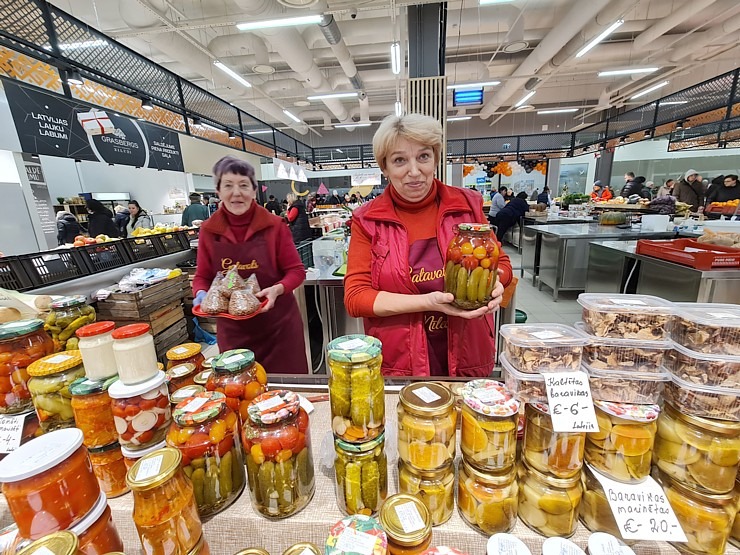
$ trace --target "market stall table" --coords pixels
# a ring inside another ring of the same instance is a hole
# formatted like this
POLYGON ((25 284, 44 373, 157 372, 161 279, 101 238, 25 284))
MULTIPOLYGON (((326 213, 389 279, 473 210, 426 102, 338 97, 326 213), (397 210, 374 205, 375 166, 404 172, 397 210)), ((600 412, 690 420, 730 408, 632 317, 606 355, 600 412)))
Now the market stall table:
MULTIPOLYGON (((519 253, 522 254, 522 246, 524 242, 524 235, 526 226, 543 224, 558 225, 573 223, 588 223, 593 221, 593 218, 586 216, 575 216, 555 214, 548 212, 535 213, 529 211, 516 225, 509 230, 504 238, 507 242, 516 247, 519 253)), ((521 274, 523 278, 523 269, 521 274)))

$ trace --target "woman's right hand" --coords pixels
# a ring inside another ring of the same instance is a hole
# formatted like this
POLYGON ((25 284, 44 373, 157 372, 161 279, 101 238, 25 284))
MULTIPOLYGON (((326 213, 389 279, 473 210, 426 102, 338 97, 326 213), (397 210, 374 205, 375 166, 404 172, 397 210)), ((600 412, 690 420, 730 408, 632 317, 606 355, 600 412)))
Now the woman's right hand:
POLYGON ((456 307, 451 304, 454 300, 454 295, 450 293, 440 292, 433 292, 424 295, 429 303, 428 311, 440 312, 449 316, 453 316, 466 319, 474 319, 482 317, 497 310, 500 301, 496 302, 492 300, 489 304, 478 309, 474 310, 464 310, 456 307))

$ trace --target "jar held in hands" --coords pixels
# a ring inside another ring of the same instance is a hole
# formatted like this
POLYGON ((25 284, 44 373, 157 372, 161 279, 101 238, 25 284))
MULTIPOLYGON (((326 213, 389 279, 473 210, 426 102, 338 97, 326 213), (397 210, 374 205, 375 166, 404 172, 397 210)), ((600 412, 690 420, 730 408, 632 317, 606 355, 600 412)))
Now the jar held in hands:
POLYGON ((445 291, 454 295, 453 305, 464 310, 474 310, 487 305, 492 299, 492 292, 498 278, 497 272, 500 249, 489 224, 466 223, 454 226, 454 235, 447 249, 445 271, 445 291))

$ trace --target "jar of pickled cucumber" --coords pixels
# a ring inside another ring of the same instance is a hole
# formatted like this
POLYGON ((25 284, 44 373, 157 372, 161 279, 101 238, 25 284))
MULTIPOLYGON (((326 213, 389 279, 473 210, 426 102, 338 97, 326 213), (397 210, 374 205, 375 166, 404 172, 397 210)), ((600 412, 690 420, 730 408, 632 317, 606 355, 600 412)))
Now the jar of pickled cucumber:
POLYGON ((639 482, 650 474, 652 451, 657 428, 657 419, 661 409, 656 405, 638 405, 598 401, 594 401, 595 411, 600 431, 586 434, 585 461, 607 477, 624 482, 639 482))
POLYGON ((445 272, 445 292, 454 294, 453 305, 466 310, 474 310, 486 305, 492 300, 491 294, 498 277, 497 271, 500 248, 490 225, 477 223, 465 223, 454 226, 453 231, 454 235, 447 249, 445 272))
POLYGON ((583 492, 581 503, 579 509, 579 518, 586 528, 592 532, 605 532, 621 539, 621 533, 613 514, 604 490, 600 482, 597 478, 598 472, 588 465, 584 465, 581 477, 583 492))
POLYGON ((652 475, 661 485, 672 508, 687 538, 688 543, 672 544, 683 552, 699 555, 720 555, 724 554, 737 512, 737 501, 733 492, 724 494, 713 494, 701 493, 690 487, 681 483, 657 469, 652 475))
POLYGON ((450 390, 442 384, 420 382, 405 386, 400 393, 397 411, 398 425, 398 448, 399 458, 419 470, 436 470, 447 466, 455 459, 456 445, 456 416, 453 396, 450 390))
MULTIPOLYGON (((213 367, 205 385, 207 391, 217 391, 225 394, 227 404, 238 416, 242 424, 248 420, 248 407, 251 401, 267 390, 267 375, 265 369, 255 360, 254 353, 247 349, 235 349, 220 354, 212 363, 213 367)), ((196 376, 194 383, 199 384, 196 376)))
POLYGON ((399 459, 398 463, 399 475, 399 492, 417 496, 427 507, 432 517, 432 526, 438 526, 448 521, 452 514, 454 506, 454 481, 455 475, 452 461, 440 469, 432 471, 419 470, 399 459))
POLYGON ((519 490, 516 467, 511 467, 508 471, 498 474, 480 472, 474 468, 463 458, 460 462, 458 468, 458 478, 457 501, 459 512, 463 519, 476 529, 487 535, 509 532, 515 526, 517 515, 518 494, 519 490))
POLYGON ((545 474, 549 474, 557 478, 568 478, 574 476, 580 472, 583 462, 586 433, 567 433, 554 431, 548 405, 541 403, 527 404, 525 408, 526 422, 523 445, 523 454, 530 466, 545 474))
POLYGON ((74 333, 82 327, 96 321, 95 309, 87 303, 87 298, 83 295, 77 295, 59 298, 50 304, 51 311, 45 320, 44 328, 52 337, 56 351, 77 349, 79 339, 74 333))
POLYGON ((181 402, 173 411, 173 422, 167 433, 166 440, 168 445, 179 450, 182 455, 181 467, 192 482, 198 511, 201 517, 207 517, 222 511, 233 503, 243 491, 245 480, 244 462, 239 438, 238 419, 235 413, 227 407, 224 394, 216 392, 203 392, 181 402))
POLYGON ((527 526, 536 532, 547 537, 568 537, 575 533, 582 494, 582 489, 580 476, 564 479, 548 476, 530 467, 524 459, 519 468, 519 475, 518 516, 527 526))
POLYGON ((468 463, 478 470, 486 472, 505 472, 515 464, 520 403, 502 383, 487 379, 478 379, 467 383, 463 389, 463 400, 461 438, 461 449, 468 463))
POLYGON ((387 536, 388 548, 389 555, 419 555, 430 547, 432 536, 432 524, 431 515, 425 504, 418 498, 409 494, 399 493, 388 498, 381 508, 378 520, 385 531, 387 536))
POLYGON ((370 516, 376 514, 387 497, 387 460, 384 447, 386 437, 382 434, 373 440, 361 444, 351 443, 339 439, 335 439, 335 480, 337 499, 340 510, 349 515, 358 514, 370 516))
POLYGON ((273 518, 286 518, 305 508, 312 498, 315 490, 315 483, 308 413, 300 406, 298 394, 285 390, 276 390, 259 395, 249 406, 249 420, 244 422, 242 433, 252 504, 255 510, 265 516, 273 518))
POLYGON ((385 412, 384 380, 381 372, 382 356, 382 343, 377 339, 368 335, 354 334, 337 338, 331 341, 327 348, 327 357, 329 369, 328 385, 329 389, 333 432, 336 437, 350 443, 361 443, 377 437, 384 432, 385 412))
POLYGON ((681 413, 666 401, 657 423, 657 432, 653 454, 653 462, 666 474, 692 488, 708 493, 730 493, 735 486, 738 465, 740 461, 740 422, 718 420, 689 416, 681 413))
POLYGON ((74 381, 85 376, 81 355, 78 350, 73 350, 50 355, 40 359, 30 365, 27 369, 29 376, 28 387, 39 418, 40 425, 45 433, 58 429, 71 427, 75 426, 74 414, 71 403, 71 395, 68 390, 74 381))

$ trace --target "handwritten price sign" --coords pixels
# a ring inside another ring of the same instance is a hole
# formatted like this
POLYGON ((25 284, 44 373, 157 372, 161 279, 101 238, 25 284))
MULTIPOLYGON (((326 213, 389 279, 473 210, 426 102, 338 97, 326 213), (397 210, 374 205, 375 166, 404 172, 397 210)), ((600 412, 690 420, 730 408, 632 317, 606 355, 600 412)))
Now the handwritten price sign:
POLYGON ((20 446, 21 438, 26 415, 18 415, 14 416, 0 416, 0 453, 6 454, 12 452, 20 446))
POLYGON ((584 371, 568 372, 543 373, 554 432, 595 432, 599 429, 595 414, 588 376, 584 371))

